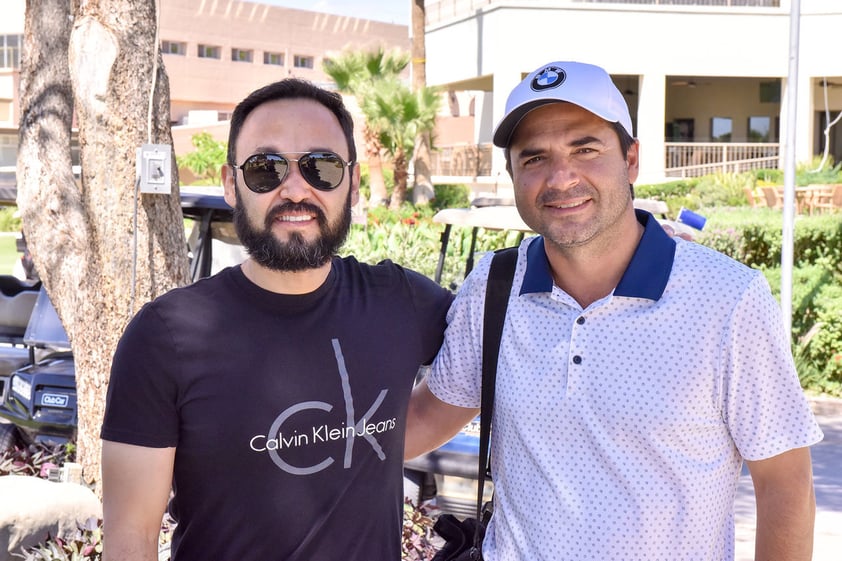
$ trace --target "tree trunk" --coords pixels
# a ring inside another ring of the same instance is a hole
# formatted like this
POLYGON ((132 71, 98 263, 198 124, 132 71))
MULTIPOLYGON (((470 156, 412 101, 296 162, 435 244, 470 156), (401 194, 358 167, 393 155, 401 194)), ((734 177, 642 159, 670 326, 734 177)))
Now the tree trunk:
POLYGON ((169 124, 169 90, 155 34, 155 0, 105 0, 84 2, 71 19, 67 0, 28 0, 21 74, 21 119, 18 164, 18 200, 24 233, 38 271, 67 332, 75 354, 78 420, 78 455, 86 481, 100 487, 100 431, 112 354, 127 322, 143 303, 189 279, 176 176, 172 177, 172 195, 138 194, 135 179, 136 149, 143 143, 173 144, 169 124), (75 106, 81 154, 81 181, 73 180, 70 156, 70 127, 75 106), (155 60, 157 64, 153 103, 149 102, 155 60))
MULTIPOLYGON (((426 85, 426 59, 425 36, 425 23, 426 17, 425 0, 413 0, 411 16, 412 34, 411 55, 413 91, 420 92, 426 85)), ((430 134, 426 133, 419 136, 415 144, 413 201, 417 204, 426 204, 435 198, 430 169, 431 156, 430 151, 432 143, 430 134)))
POLYGON ((381 153, 381 144, 375 133, 374 134, 366 124, 363 131, 365 147, 367 156, 369 171, 369 181, 370 189, 369 204, 371 207, 382 206, 386 206, 389 200, 389 197, 385 183, 383 172, 381 153))
POLYGON ((390 205, 390 210, 398 210, 407 199, 407 172, 408 162, 407 157, 402 149, 398 149, 394 156, 394 187, 391 198, 390 205))

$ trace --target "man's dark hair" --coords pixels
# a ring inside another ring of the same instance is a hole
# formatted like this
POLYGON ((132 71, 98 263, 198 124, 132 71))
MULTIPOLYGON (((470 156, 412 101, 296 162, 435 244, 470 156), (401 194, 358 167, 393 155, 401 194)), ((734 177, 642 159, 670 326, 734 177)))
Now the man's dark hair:
POLYGON ((634 139, 627 131, 621 123, 617 122, 612 122, 611 124, 618 136, 622 152, 627 157, 630 147, 635 143, 634 139))
POLYGON ((229 164, 236 164, 236 141, 245 120, 253 110, 264 103, 280 99, 310 99, 319 103, 331 111, 336 117, 344 133, 348 147, 350 161, 355 162, 357 157, 353 131, 353 119, 344 105, 342 98, 338 93, 325 90, 316 86, 309 81, 293 78, 288 78, 268 85, 256 90, 250 94, 236 106, 231 117, 228 142, 227 160, 229 164))

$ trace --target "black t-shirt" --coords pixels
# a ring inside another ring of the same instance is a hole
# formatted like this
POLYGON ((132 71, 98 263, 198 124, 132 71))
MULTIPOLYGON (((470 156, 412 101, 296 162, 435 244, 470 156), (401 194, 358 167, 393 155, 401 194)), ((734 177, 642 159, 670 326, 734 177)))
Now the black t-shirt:
POLYGON ((223 561, 399 560, 402 513, 402 464, 406 407, 418 365, 431 362, 441 343, 451 294, 427 278, 388 262, 371 267, 351 258, 335 259, 328 280, 315 292, 304 295, 280 295, 263 290, 246 279, 239 267, 227 269, 215 276, 172 291, 146 305, 130 323, 115 353, 101 438, 148 447, 176 447, 172 512, 179 522, 172 543, 173 561, 204 559, 223 561))

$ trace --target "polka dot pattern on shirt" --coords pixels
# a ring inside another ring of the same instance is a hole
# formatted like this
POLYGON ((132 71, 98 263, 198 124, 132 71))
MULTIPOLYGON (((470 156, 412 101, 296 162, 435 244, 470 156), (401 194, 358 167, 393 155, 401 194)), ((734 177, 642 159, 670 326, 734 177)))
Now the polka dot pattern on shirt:
MULTIPOLYGON (((610 295, 583 309, 563 290, 518 295, 526 264, 526 239, 521 247, 499 361, 492 442, 496 510, 485 544, 487 561, 540 560, 719 560, 733 558, 733 499, 743 459, 763 459, 822 438, 796 377, 779 309, 762 274, 698 244, 679 242, 666 290, 660 300, 610 295)), ((480 399, 482 309, 489 258, 484 258, 463 285, 452 308, 444 346, 430 373, 430 389, 442 400, 459 406, 478 407, 480 399)))

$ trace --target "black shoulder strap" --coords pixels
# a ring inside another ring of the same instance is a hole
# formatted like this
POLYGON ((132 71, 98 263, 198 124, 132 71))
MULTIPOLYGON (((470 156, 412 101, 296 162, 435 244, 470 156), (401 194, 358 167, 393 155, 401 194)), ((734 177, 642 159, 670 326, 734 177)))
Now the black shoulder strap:
POLYGON ((482 365, 480 437, 478 472, 477 515, 478 521, 482 516, 482 504, 485 479, 490 470, 489 457, 490 432, 494 398, 497 363, 505 316, 517 261, 518 249, 514 247, 496 251, 492 260, 487 283, 484 312, 482 365))

